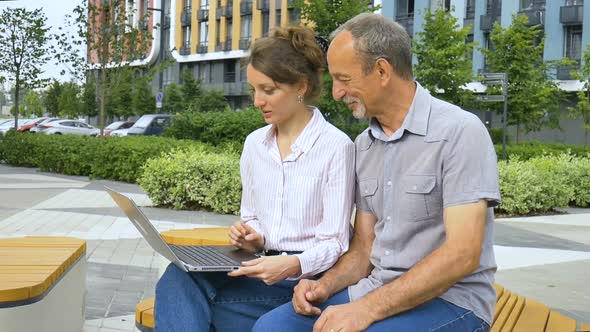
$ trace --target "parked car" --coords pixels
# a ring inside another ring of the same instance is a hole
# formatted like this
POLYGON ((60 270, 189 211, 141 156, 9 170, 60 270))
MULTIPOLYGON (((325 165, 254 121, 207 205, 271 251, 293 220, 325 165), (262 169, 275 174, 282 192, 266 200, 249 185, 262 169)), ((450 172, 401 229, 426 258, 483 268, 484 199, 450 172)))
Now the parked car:
POLYGON ((100 134, 100 130, 81 121, 75 120, 63 119, 50 122, 45 124, 41 124, 38 126, 39 130, 38 132, 44 134, 68 134, 88 136, 96 136, 100 134))
MULTIPOLYGON (((8 131, 9 130, 14 128, 15 124, 15 120, 13 118, 12 120, 4 121, 4 122, 0 124, 0 133, 1 135, 5 135, 8 131)), ((18 122, 18 126, 25 124, 31 121, 30 119, 20 119, 19 117, 18 122)))
POLYGON ((174 116, 167 114, 146 114, 141 117, 133 126, 128 129, 127 135, 161 135, 166 127, 171 124, 171 118, 174 116))
POLYGON ((47 119, 47 117, 41 117, 34 119, 30 120, 25 123, 21 124, 18 129, 17 132, 27 132, 31 130, 31 128, 35 127, 37 125, 47 119))
POLYGON ((39 128, 40 125, 44 125, 54 121, 61 120, 60 118, 47 118, 31 128, 29 131, 31 133, 35 133, 39 132, 40 129, 39 128))
POLYGON ((126 130, 130 128, 136 122, 132 121, 115 121, 108 126, 104 128, 103 133, 104 136, 125 136, 126 134, 126 130), (111 134, 115 131, 119 131, 120 134, 123 130, 125 131, 125 135, 113 135, 111 134))

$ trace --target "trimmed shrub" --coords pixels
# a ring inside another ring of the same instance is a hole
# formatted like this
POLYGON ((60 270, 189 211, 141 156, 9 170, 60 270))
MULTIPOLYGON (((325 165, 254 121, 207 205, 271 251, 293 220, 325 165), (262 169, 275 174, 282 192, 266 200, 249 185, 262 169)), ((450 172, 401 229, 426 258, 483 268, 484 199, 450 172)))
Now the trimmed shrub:
POLYGON ((499 161, 499 170, 500 190, 503 203, 496 209, 500 212, 512 215, 524 215, 551 211, 557 207, 574 206, 583 207, 590 205, 590 157, 577 157, 567 154, 555 155, 550 155, 532 158, 528 160, 520 160, 517 156, 508 162, 499 161))
POLYGON ((238 214, 240 206, 241 192, 241 184, 239 170, 239 155, 228 153, 211 154, 202 150, 190 149, 186 150, 175 150, 165 154, 158 158, 150 159, 142 169, 143 173, 137 181, 155 204, 167 205, 177 209, 205 209, 220 213, 229 213, 238 214))
MULTIPOLYGON (((525 142, 507 145, 506 149, 508 160, 516 157, 520 160, 527 160, 535 157, 547 155, 559 155, 565 153, 580 157, 585 157, 590 155, 590 146, 568 144, 556 143, 547 143, 535 141, 525 142)), ((502 158, 502 143, 494 145, 499 160, 502 158)))

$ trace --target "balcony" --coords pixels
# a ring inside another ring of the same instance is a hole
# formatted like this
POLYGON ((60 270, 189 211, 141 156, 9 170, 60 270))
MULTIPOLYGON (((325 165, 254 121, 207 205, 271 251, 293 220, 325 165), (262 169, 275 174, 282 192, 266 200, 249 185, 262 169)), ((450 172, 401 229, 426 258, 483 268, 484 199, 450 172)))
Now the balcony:
POLYGON ((184 42, 179 51, 179 54, 182 55, 187 55, 191 54, 190 46, 190 42, 184 42))
POLYGON ((569 6, 560 6, 560 22, 564 25, 579 25, 583 23, 583 5, 573 5, 569 6))
POLYGON ((557 68, 556 77, 557 80, 577 80, 571 74, 572 71, 575 71, 579 69, 579 65, 577 64, 572 64, 574 65, 565 66, 561 66, 557 68))
POLYGON ((239 40, 239 49, 243 50, 247 50, 250 48, 251 42, 250 37, 246 38, 243 38, 239 40))
POLYGON ((229 5, 224 7, 224 15, 226 18, 230 18, 233 17, 233 6, 229 5))
POLYGON ((203 54, 208 52, 208 43, 206 42, 201 42, 201 43, 197 45, 197 53, 199 54, 203 54))
POLYGON ((467 18, 463 20, 465 21, 464 22, 463 27, 471 26, 470 32, 468 33, 473 34, 474 20, 473 18, 467 18))
POLYGON ((221 43, 218 43, 215 47, 215 52, 219 52, 222 51, 223 45, 223 43, 219 42, 221 43))
POLYGON ((413 31, 414 19, 413 13, 411 14, 405 15, 401 15, 396 17, 396 22, 403 26, 408 34, 412 39, 413 35, 413 31))
POLYGON ((200 9, 197 14, 197 20, 200 22, 207 21, 209 18, 209 9, 200 9))
POLYGON ((488 15, 481 15, 480 18, 480 30, 486 32, 488 32, 492 30, 494 25, 494 22, 499 22, 500 20, 500 16, 488 15))
POLYGON ((270 0, 257 0, 257 9, 261 11, 262 12, 268 12, 270 9, 270 0))
POLYGON ((544 25, 545 17, 545 9, 543 8, 531 8, 533 9, 528 9, 519 11, 517 15, 525 15, 528 17, 528 21, 527 26, 531 27, 532 26, 540 25, 544 25))
POLYGON ((223 15, 224 17, 223 12, 223 7, 217 7, 216 10, 216 20, 220 20, 223 15))
POLYGON ((251 0, 250 1, 246 1, 242 0, 242 1, 240 4, 240 14, 243 15, 251 15, 252 13, 253 8, 251 0))
POLYGON ((227 39, 222 45, 222 50, 227 52, 232 50, 232 39, 227 39))
POLYGON ((181 26, 186 26, 191 25, 191 16, 192 16, 190 7, 184 7, 186 8, 182 11, 180 19, 181 19, 181 26))

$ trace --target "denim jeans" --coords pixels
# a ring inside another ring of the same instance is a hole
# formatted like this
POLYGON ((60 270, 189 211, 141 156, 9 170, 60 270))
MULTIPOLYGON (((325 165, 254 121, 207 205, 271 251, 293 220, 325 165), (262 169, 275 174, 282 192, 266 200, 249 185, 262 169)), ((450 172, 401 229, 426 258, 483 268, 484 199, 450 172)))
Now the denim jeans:
MULTIPOLYGON (((489 325, 476 316, 473 312, 457 306, 440 298, 436 298, 411 310, 399 314, 373 324, 366 331, 375 332, 379 331, 414 332, 468 332, 489 332, 489 325)), ((319 316, 305 316, 295 313, 291 301, 263 315, 257 322, 252 331, 257 332, 278 331, 285 332, 312 331, 313 325, 319 316)), ((350 302, 347 289, 336 294, 318 307, 322 310, 331 305, 345 304, 350 302)))
POLYGON ((230 331, 250 331, 258 318, 265 313, 283 304, 290 302, 296 281, 282 281, 271 286, 266 285, 261 280, 245 277, 229 277, 226 272, 188 273, 183 271, 171 263, 156 286, 155 319, 155 330, 163 332, 230 331))

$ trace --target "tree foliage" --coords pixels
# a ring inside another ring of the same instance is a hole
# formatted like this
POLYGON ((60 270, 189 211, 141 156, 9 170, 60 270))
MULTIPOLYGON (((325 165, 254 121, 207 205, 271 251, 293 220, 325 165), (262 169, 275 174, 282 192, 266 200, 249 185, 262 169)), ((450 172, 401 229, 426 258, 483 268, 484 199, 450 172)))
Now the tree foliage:
POLYGON ((469 57, 476 43, 469 43, 465 42, 472 26, 461 27, 457 19, 447 10, 438 9, 433 12, 428 8, 424 13, 424 30, 418 33, 413 46, 418 62, 414 69, 414 73, 418 81, 435 96, 454 104, 464 107, 469 106, 473 101, 473 93, 464 88, 466 84, 473 81, 472 62, 469 57))
POLYGON ((576 105, 568 108, 569 116, 573 118, 581 118, 583 122, 582 126, 585 131, 584 140, 584 144, 588 145, 588 132, 590 132, 590 45, 588 45, 583 55, 583 60, 579 70, 574 72, 573 76, 581 82, 583 83, 583 88, 577 92, 578 101, 576 105))
MULTIPOLYGON (((21 92, 24 88, 33 89, 43 85, 48 81, 39 77, 42 72, 41 67, 49 61, 52 49, 49 45, 50 36, 46 24, 47 19, 42 9, 28 10, 24 8, 4 8, 0 16, 0 72, 4 73, 6 78, 14 84, 14 109, 18 111, 21 97, 21 92)), ((15 111, 15 119, 18 120, 18 113, 15 111)), ((15 130, 18 126, 18 121, 15 121, 15 130)))
MULTIPOLYGON (((525 15, 515 16, 510 26, 505 29, 496 23, 491 33, 490 38, 493 44, 493 50, 482 49, 486 56, 489 72, 506 72, 508 76, 508 125, 515 125, 517 129, 516 141, 518 142, 521 128, 526 132, 537 131, 544 127, 559 128, 559 113, 560 103, 563 99, 563 95, 560 91, 556 82, 551 80, 550 71, 552 64, 543 61, 543 51, 544 45, 543 32, 539 26, 527 27, 528 19, 525 15)), ((497 105, 496 111, 501 112, 501 105, 497 105)))
POLYGON ((24 98, 24 104, 21 106, 25 106, 23 110, 19 113, 26 117, 40 117, 44 114, 44 110, 39 93, 33 90, 29 90, 26 94, 24 98))

